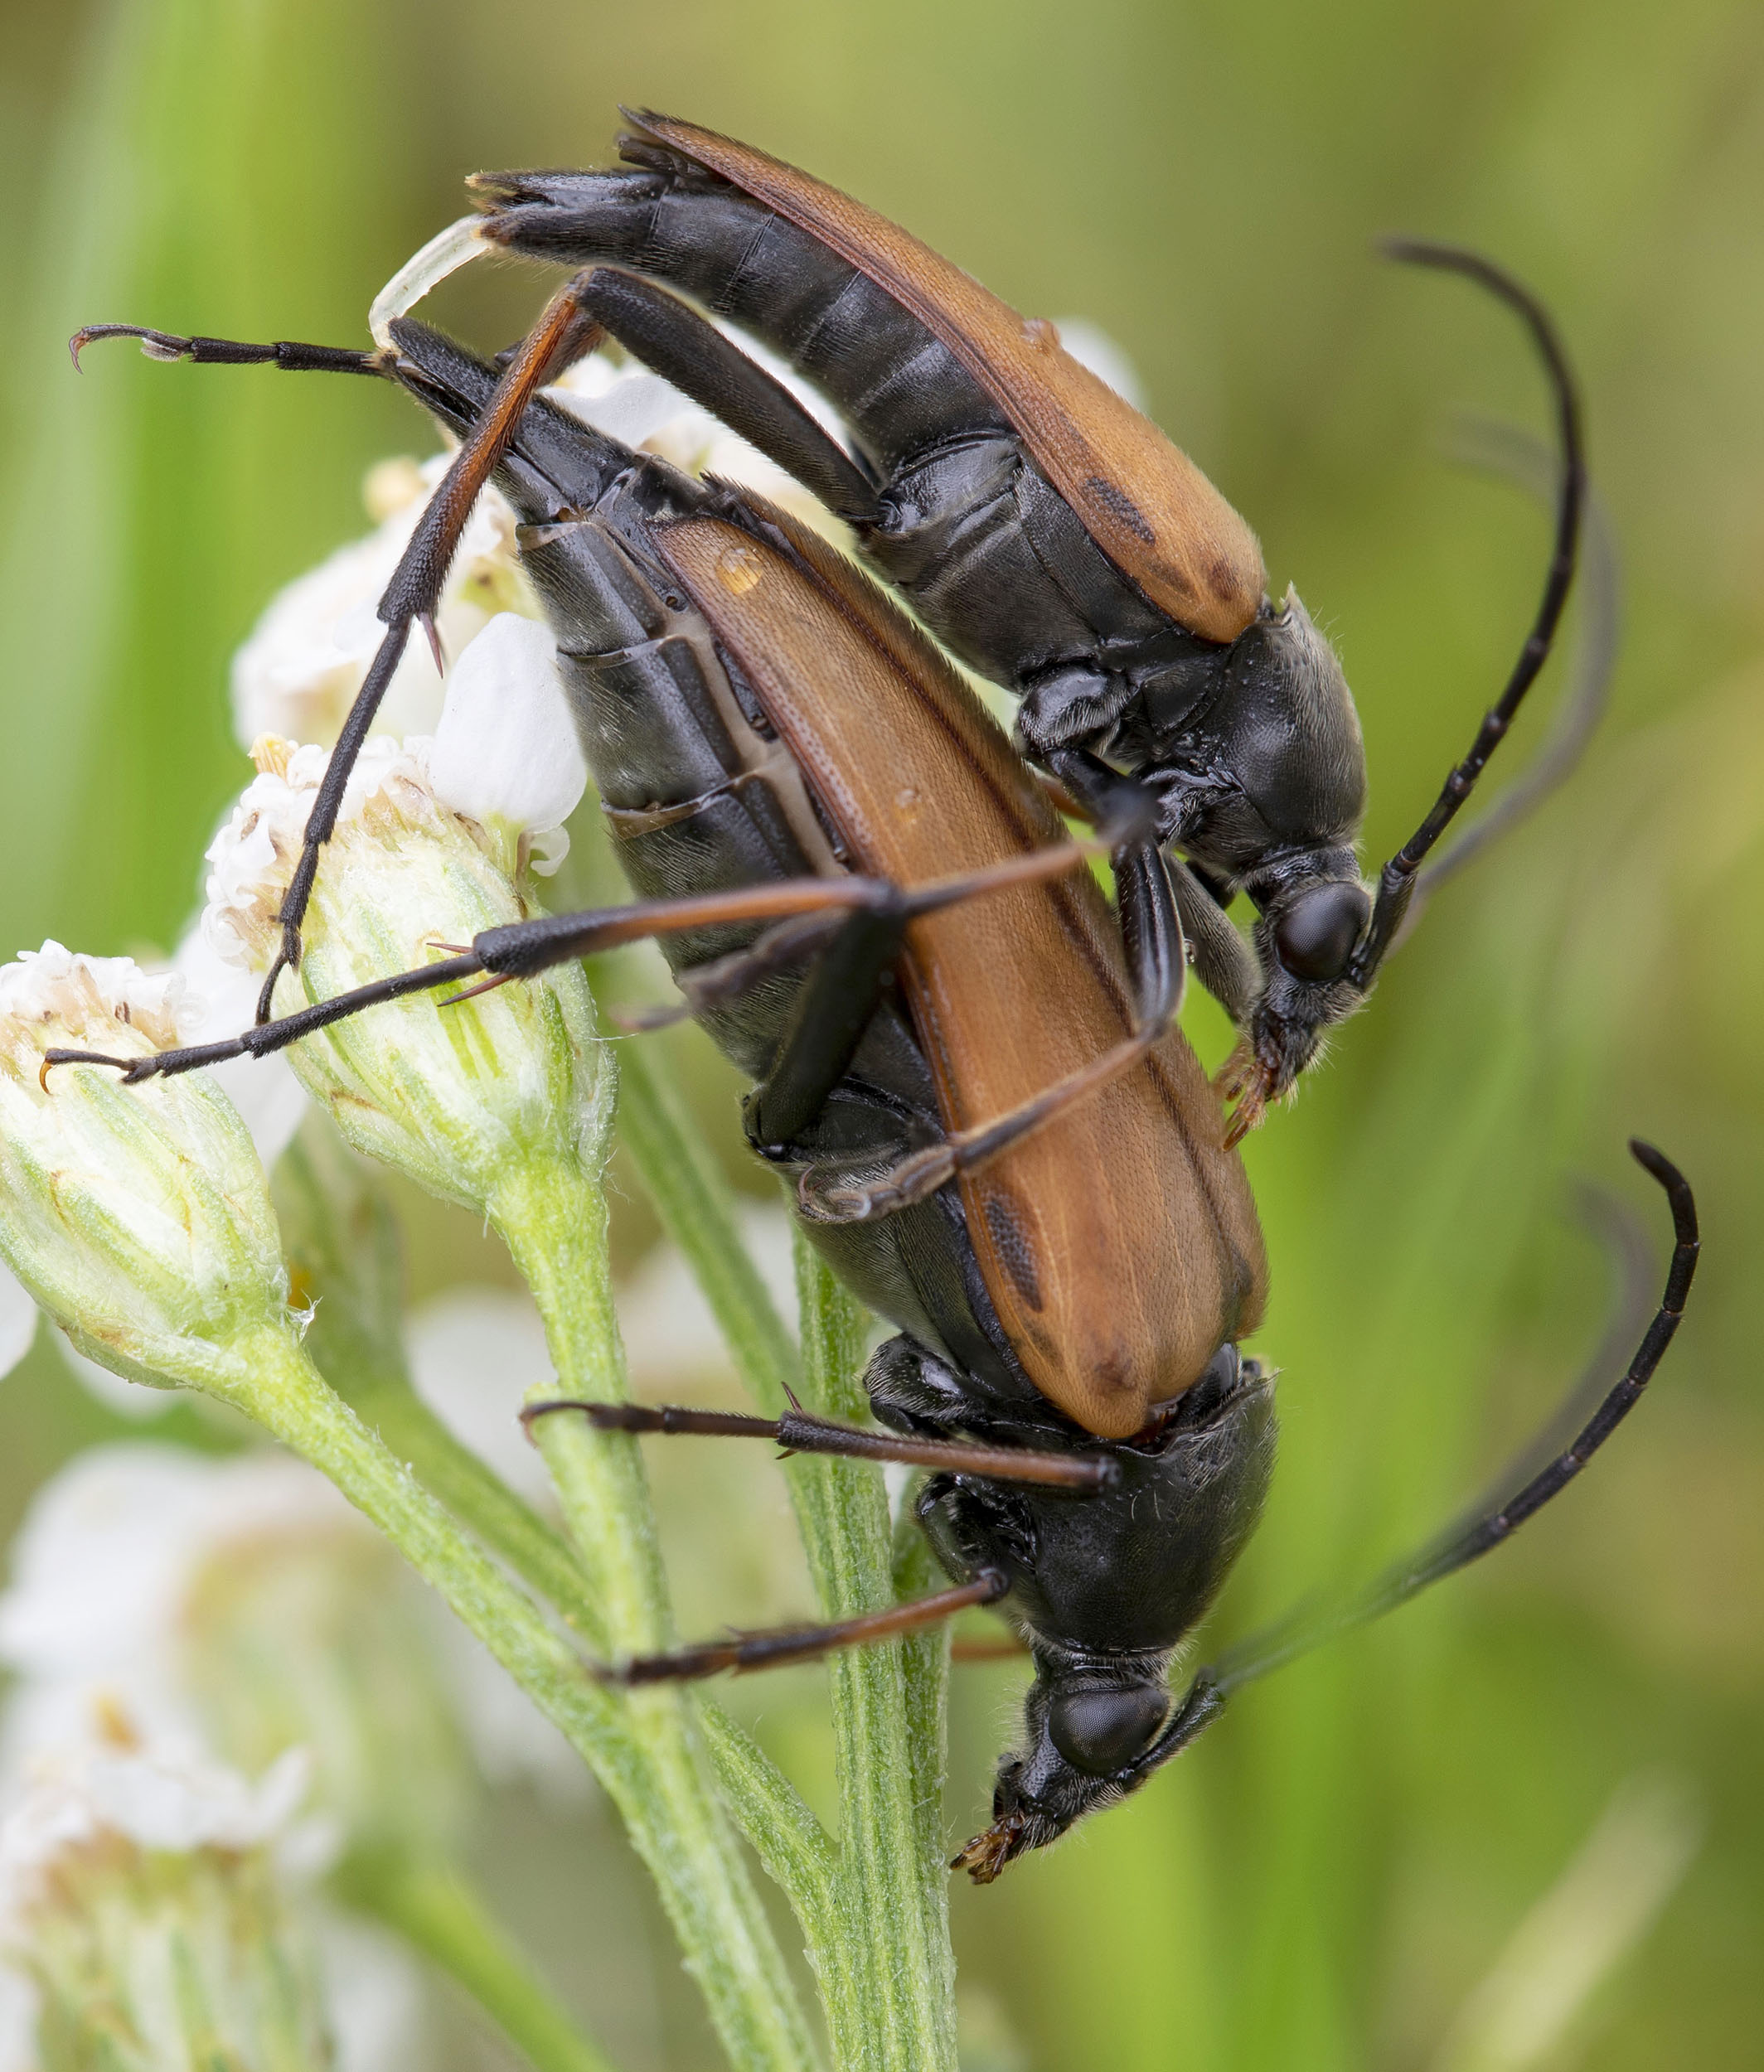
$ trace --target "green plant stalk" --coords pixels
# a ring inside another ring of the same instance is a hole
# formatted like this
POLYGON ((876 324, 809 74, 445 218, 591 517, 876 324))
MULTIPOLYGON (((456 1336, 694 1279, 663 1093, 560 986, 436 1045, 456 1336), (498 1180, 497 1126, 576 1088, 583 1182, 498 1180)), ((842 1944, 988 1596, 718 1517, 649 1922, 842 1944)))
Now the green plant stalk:
POLYGON ((440 1504, 332 1391, 282 1329, 265 1325, 230 1348, 223 1370, 204 1376, 205 1384, 319 1469, 388 1537, 583 1755, 615 1802, 654 1877, 732 2063, 744 2072, 805 2072, 812 2062, 800 2017, 755 1895, 691 1757, 678 1705, 636 1706, 616 1700, 594 1682, 573 1650, 492 1561, 463 1535, 440 1504))
POLYGON ((361 1866, 346 1883, 350 1900, 391 1926, 468 1992, 538 2072, 611 2072, 610 2061, 583 2035, 526 1958, 503 1931, 469 1881, 446 1866, 405 1863, 361 1866))
MULTIPOLYGON (((838 1862, 841 1945, 850 1961, 844 1984, 851 1996, 829 1992, 826 2008, 838 2062, 873 2072, 931 2072, 956 2066, 953 1984, 941 1821, 943 1635, 937 1635, 931 1683, 937 1695, 928 1709, 927 1659, 922 1644, 910 1692, 904 1641, 840 1651, 828 1658, 841 1809, 838 1862), (930 1755, 914 1738, 929 1724, 939 1731, 930 1755), (923 1789, 928 1766, 936 1779, 928 1803, 923 1789)), ((804 1461, 802 1510, 816 1520, 807 1546, 826 1615, 843 1618, 895 1601, 892 1535, 884 1484, 878 1469, 854 1461, 804 1461)), ((870 1409, 860 1383, 865 1357, 865 1314, 799 1233, 796 1248, 807 1401, 831 1416, 862 1421, 870 1409)))
MULTIPOLYGON (((403 1263, 395 1221, 364 1164, 314 1117, 278 1164, 274 1186, 289 1265, 303 1290, 322 1297, 304 1343, 325 1377, 477 1537, 603 1655, 606 1638, 585 1571, 572 1548, 449 1432, 412 1389, 405 1356, 402 1324, 403 1263)), ((801 1909, 831 1881, 831 1843, 782 1772, 715 1708, 700 1702, 703 1721, 725 1798, 770 1871, 801 1909)), ((765 1294, 739 1250, 732 1221, 720 1226, 759 1301, 765 1294)), ((774 1312, 769 1312, 774 1338, 793 1361, 794 1352, 774 1312)))
MULTIPOLYGON (((480 1458, 458 1440, 405 1380, 371 1375, 339 1386, 337 1390, 398 1457, 405 1460, 448 1510, 598 1651, 605 1645, 604 1628, 584 1566, 571 1547, 480 1458)), ((327 1372, 326 1377, 337 1386, 340 1377, 327 1372)))
MULTIPOLYGON (((947 1634, 940 1632, 833 1655, 829 1666, 842 1818, 836 1848, 807 1808, 780 1804, 773 1769, 739 1731, 720 1719, 710 1731, 724 1794, 768 1871, 792 1899, 819 1982, 836 2063, 846 2072, 931 2072, 955 2065, 953 1979, 941 1814, 947 1634)), ((659 1058, 632 1045, 623 1053, 618 1127, 669 1234, 686 1257, 728 1341, 740 1377, 762 1410, 777 1415, 791 1388, 826 1414, 865 1421, 862 1313, 799 1237, 797 1264, 804 1348, 800 1358, 739 1236, 725 1182, 705 1155, 659 1058)), ((834 1619, 894 1602, 897 1587, 884 1487, 878 1470, 859 1464, 796 1457, 786 1466, 798 1525, 823 1615, 834 1619)), ((900 1579, 916 1592, 934 1586, 928 1548, 914 1532, 900 1579)))
MULTIPOLYGON (((744 2017, 740 2029, 724 2026, 724 2042, 738 2065, 807 2065, 812 2054, 785 1968, 710 1779, 692 1692, 661 1685, 627 1693, 616 1702, 628 1732, 642 1750, 648 1789, 621 1809, 676 1920, 688 1962, 714 2007, 744 2017)), ((486 1208, 535 1297, 561 1387, 566 1395, 621 1401, 626 1393, 624 1361, 613 1304, 603 1193, 578 1164, 531 1159, 512 1170, 486 1208)), ((669 1646, 674 1633, 640 1453, 628 1436, 596 1433, 578 1417, 541 1419, 536 1432, 614 1653, 647 1653, 669 1646)))
POLYGON ((295 1299, 312 1303, 304 1347, 322 1375, 462 1523, 591 1644, 598 1648, 602 1638, 581 1565, 564 1539, 448 1429, 412 1386, 405 1343, 403 1247, 397 1219, 368 1163, 349 1149, 330 1120, 314 1110, 276 1164, 271 1186, 295 1299))

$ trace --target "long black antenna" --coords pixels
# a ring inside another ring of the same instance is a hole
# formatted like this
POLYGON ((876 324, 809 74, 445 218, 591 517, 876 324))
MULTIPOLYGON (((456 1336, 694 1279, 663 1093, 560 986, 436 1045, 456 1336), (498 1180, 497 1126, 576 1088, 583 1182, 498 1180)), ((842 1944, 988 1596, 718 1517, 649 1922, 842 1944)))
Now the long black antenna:
POLYGON ((1562 456, 1554 545, 1537 615, 1501 696, 1486 714, 1467 755, 1450 773, 1432 810, 1401 850, 1382 869, 1370 927, 1348 969, 1347 977, 1362 991, 1369 988, 1409 903, 1418 869, 1466 800, 1549 654, 1574 577, 1586 494, 1586 473, 1579 403, 1575 381, 1552 321, 1540 303, 1514 278, 1477 253, 1431 242, 1396 239, 1381 247, 1387 256, 1404 263, 1459 274, 1482 286, 1519 315, 1526 326, 1544 365, 1553 393, 1562 456))

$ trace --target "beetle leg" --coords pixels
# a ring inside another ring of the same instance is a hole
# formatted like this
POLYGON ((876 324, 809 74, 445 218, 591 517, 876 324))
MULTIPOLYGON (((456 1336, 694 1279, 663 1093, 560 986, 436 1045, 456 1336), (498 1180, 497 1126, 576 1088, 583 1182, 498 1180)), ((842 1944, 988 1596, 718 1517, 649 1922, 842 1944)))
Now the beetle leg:
MULTIPOLYGON (((586 276, 578 276, 556 295, 512 361, 417 524, 380 601, 376 615, 387 629, 341 729, 306 825, 302 850, 277 917, 284 940, 260 990, 255 1019, 260 1027, 269 1023, 274 990, 282 971, 299 962, 302 927, 322 850, 334 830, 349 777, 415 626, 423 625, 434 642, 433 617, 456 548, 477 496, 516 435, 526 404, 552 374, 593 348, 601 332, 579 299, 586 276)), ((132 326, 89 326, 70 342, 76 359, 80 345, 105 336, 135 335, 154 357, 375 372, 385 370, 380 356, 293 345, 258 346, 227 341, 179 337, 132 326)))
POLYGON ((831 1223, 870 1221, 914 1205, 963 1174, 972 1172, 1077 1106, 1143 1059, 1164 1032, 1154 1029, 1139 1032, 988 1123, 953 1133, 900 1160, 894 1167, 860 1185, 819 1184, 812 1168, 798 1180, 797 1210, 807 1220, 831 1223))
POLYGON ((951 1659, 953 1663, 976 1663, 1027 1658, 1030 1652, 1028 1644, 1013 1633, 989 1639, 957 1639, 952 1642, 951 1659))
POLYGON ((1166 1034, 1180 1006, 1186 959, 1182 930, 1163 856, 1154 846, 1133 843, 1114 851, 1122 924, 1136 994, 1136 1028, 1131 1036, 993 1120, 947 1135, 860 1185, 817 1181, 812 1167, 797 1182, 798 1209, 811 1220, 829 1222, 871 1221, 925 1199, 962 1174, 972 1171, 1074 1107, 1141 1061, 1166 1034))
POLYGON ((1072 842, 1054 845, 981 869, 903 889, 885 880, 852 876, 804 877, 671 899, 659 899, 537 918, 481 932, 468 951, 379 980, 254 1026, 234 1038, 130 1058, 54 1048, 45 1053, 42 1072, 65 1063, 103 1064, 119 1068, 126 1084, 198 1069, 238 1057, 266 1055, 369 1007, 488 973, 502 980, 535 976, 548 968, 661 934, 839 910, 906 920, 986 893, 1064 874, 1080 864, 1093 844, 1072 842))
POLYGON ((878 514, 877 491, 855 462, 788 390, 683 300, 630 274, 603 266, 594 269, 582 294, 583 305, 619 344, 810 490, 836 515, 858 525, 874 522, 878 514))
POLYGON ((1096 1492, 1114 1487, 1121 1479, 1117 1463, 1105 1453, 1045 1452, 915 1435, 850 1425, 792 1409, 775 1421, 748 1415, 560 1397, 530 1403, 520 1414, 529 1431, 535 1419, 563 1411, 579 1411, 595 1430, 644 1434, 717 1435, 770 1440, 785 1452, 868 1460, 1083 1492, 1096 1492))
POLYGON ((1254 947, 1184 860, 1166 854, 1164 859, 1170 875, 1179 916, 1190 952, 1195 976, 1207 993, 1218 1000, 1240 1029, 1246 1025, 1264 988, 1264 975, 1254 947))
POLYGON ((167 362, 184 359, 200 365, 274 365, 287 371, 336 371, 379 375, 385 370, 379 351, 325 346, 288 341, 259 344, 199 336, 185 336, 133 324, 106 323, 81 327, 67 341, 75 370, 80 369, 81 351, 90 343, 114 337, 137 339, 147 357, 167 362))
POLYGON ((600 1682, 628 1687, 661 1682, 698 1680, 726 1672, 742 1673, 812 1660, 837 1649, 883 1642, 934 1625, 969 1607, 996 1602, 1007 1593, 1008 1582, 1002 1575, 989 1571, 969 1582, 921 1598, 821 1625, 800 1625, 735 1635, 727 1641, 705 1643, 597 1668, 594 1673, 600 1682))

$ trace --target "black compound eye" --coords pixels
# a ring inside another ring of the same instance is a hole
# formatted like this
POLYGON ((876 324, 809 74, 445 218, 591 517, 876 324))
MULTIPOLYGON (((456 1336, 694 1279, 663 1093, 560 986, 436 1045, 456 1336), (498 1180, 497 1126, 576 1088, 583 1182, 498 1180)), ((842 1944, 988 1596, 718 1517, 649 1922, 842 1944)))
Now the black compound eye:
POLYGON ((1281 965, 1295 977, 1321 983, 1340 978, 1370 915, 1370 902, 1362 886, 1348 881, 1317 884, 1300 894, 1276 924, 1273 943, 1281 965))
POLYGON ((1049 1711, 1048 1729, 1055 1748, 1073 1768, 1088 1775, 1105 1776, 1117 1771, 1145 1751, 1162 1725, 1168 1710, 1167 1693, 1158 1688, 1140 1686, 1124 1688, 1096 1688, 1064 1692, 1054 1697, 1049 1711))

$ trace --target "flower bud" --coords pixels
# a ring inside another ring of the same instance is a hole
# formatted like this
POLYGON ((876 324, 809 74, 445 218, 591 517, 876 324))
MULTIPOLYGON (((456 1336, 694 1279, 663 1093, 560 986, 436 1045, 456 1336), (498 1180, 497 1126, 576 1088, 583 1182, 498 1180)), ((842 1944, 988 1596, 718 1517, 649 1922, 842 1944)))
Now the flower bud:
POLYGON ((41 1771, 0 1829, 0 1953, 36 1986, 40 2062, 125 2069, 224 2065, 248 2072, 326 2072, 334 2062, 315 1958, 290 1910, 274 1852, 306 1789, 308 1763, 293 1751, 254 1785, 230 1769, 124 1749, 83 1754, 41 1771))
MULTIPOLYGON (((545 635, 513 621, 481 637, 482 664, 458 669, 437 740, 369 741, 351 776, 337 830, 326 850, 305 922, 303 962, 281 980, 275 1005, 282 1013, 433 960, 441 946, 536 914, 528 865, 579 796, 586 777, 545 635)), ((501 986, 459 1005, 426 992, 371 1008, 292 1047, 288 1058, 308 1093, 327 1106, 352 1145, 410 1174, 431 1192, 482 1213, 511 1174, 534 1159, 598 1164, 608 1121, 613 1078, 595 1034, 589 990, 579 967, 568 965, 535 981, 501 986)), ((220 956, 252 969, 265 969, 280 940, 276 917, 327 760, 324 751, 265 739, 255 751, 260 772, 212 848, 205 930, 220 956)))
POLYGON ((285 1276, 264 1174, 245 1126, 223 1094, 196 1075, 126 1087, 110 1068, 76 1065, 44 1070, 45 1052, 58 1046, 129 1057, 180 1041, 183 980, 175 973, 148 976, 129 960, 78 956, 52 942, 0 970, 0 1256, 82 1353, 116 1372, 152 1384, 231 1385, 240 1377, 240 1343, 266 1327, 285 1329, 285 1276))

